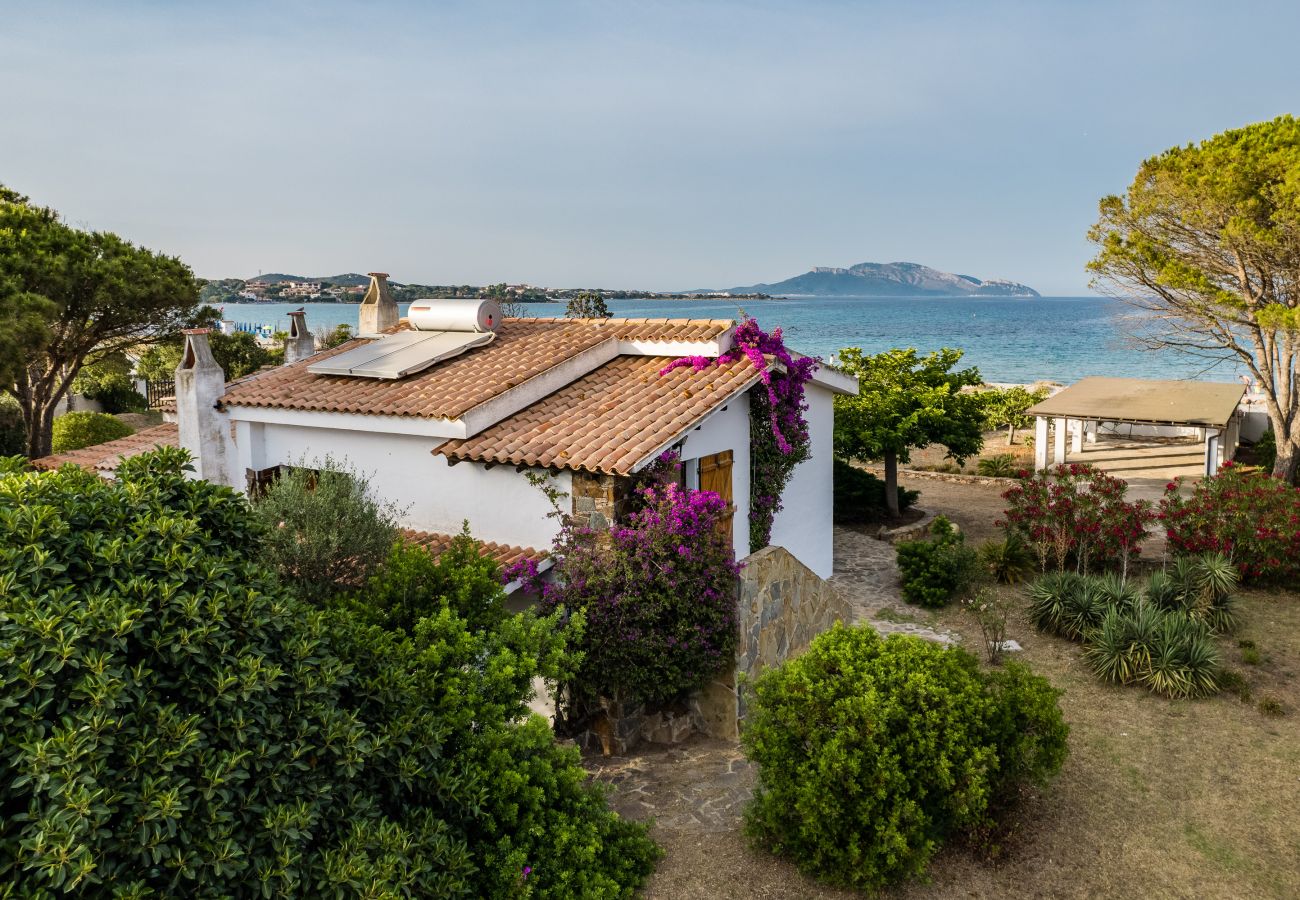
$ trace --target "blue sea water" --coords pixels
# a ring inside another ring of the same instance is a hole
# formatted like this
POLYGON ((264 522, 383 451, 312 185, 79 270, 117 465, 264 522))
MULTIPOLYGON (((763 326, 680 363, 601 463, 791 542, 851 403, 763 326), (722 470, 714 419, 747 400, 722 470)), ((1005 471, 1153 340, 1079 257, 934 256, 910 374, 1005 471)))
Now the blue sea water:
MULTIPOLYGON (((744 302, 740 306, 766 329, 781 326, 791 348, 827 358, 843 347, 856 346, 871 354, 896 347, 914 347, 925 353, 946 346, 965 350, 963 364, 976 366, 987 382, 1028 382, 1043 379, 1069 383, 1089 375, 1153 378, 1192 378, 1233 381, 1238 370, 1225 363, 1206 372, 1206 362, 1171 351, 1149 351, 1138 348, 1131 338, 1142 324, 1133 309, 1117 301, 1100 297, 988 298, 794 298, 744 302)), ((736 300, 612 300, 607 302, 614 316, 646 317, 733 318, 739 313, 736 300)), ((225 318, 241 323, 270 325, 275 330, 287 330, 287 313, 303 304, 226 304, 225 318)), ((357 304, 306 303, 309 328, 357 323, 357 304)), ((562 316, 563 303, 527 304, 528 316, 562 316)))

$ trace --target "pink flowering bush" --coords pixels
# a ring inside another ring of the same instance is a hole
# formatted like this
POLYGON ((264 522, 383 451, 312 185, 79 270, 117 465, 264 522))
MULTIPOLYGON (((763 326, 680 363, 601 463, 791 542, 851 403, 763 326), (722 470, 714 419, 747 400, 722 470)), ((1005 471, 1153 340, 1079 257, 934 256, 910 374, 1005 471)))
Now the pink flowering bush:
POLYGON ((1140 554, 1140 544, 1148 534, 1148 525, 1156 516, 1148 501, 1126 502, 1127 482, 1085 464, 1067 464, 1034 474, 1003 494, 1009 505, 1000 524, 1021 537, 1035 554, 1042 571, 1073 569, 1086 575, 1091 569, 1119 568, 1126 574, 1129 561, 1140 554))
POLYGON ((1229 555, 1244 580, 1289 584, 1300 583, 1300 490, 1261 471, 1248 471, 1227 462, 1216 476, 1198 482, 1190 499, 1181 497, 1172 482, 1160 504, 1160 514, 1170 545, 1180 552, 1194 554, 1217 552, 1229 555))
POLYGON ((810 437, 804 413, 807 409, 803 390, 820 362, 814 357, 796 357, 785 347, 780 328, 765 333, 754 319, 748 318, 735 329, 732 349, 716 358, 697 356, 678 359, 659 372, 663 375, 686 366, 698 372, 712 365, 736 361, 745 355, 759 373, 763 389, 750 392, 751 456, 750 503, 750 549, 755 552, 769 544, 773 519, 782 507, 782 494, 795 467, 809 457, 810 437))
POLYGON ((736 642, 736 576, 740 570, 725 532, 719 526, 727 510, 725 502, 715 492, 687 490, 671 483, 642 488, 643 507, 626 522, 604 532, 567 524, 556 541, 553 555, 556 578, 549 582, 537 578, 536 568, 525 562, 508 569, 504 577, 523 580, 540 593, 545 613, 560 609, 581 614, 585 622, 578 649, 582 655, 571 683, 565 686, 570 706, 587 707, 603 697, 628 702, 671 700, 703 686, 732 660, 736 642))

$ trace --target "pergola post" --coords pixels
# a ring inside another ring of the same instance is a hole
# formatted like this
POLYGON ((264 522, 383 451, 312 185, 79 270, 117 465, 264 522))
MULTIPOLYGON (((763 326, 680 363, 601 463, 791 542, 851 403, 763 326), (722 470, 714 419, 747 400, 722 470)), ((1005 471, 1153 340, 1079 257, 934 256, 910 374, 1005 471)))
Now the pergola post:
POLYGON ((1204 469, 1206 477, 1212 477, 1217 473, 1219 466, 1219 456, 1220 434, 1219 429, 1204 429, 1205 437, 1205 465, 1204 469))
POLYGON ((1055 436, 1054 447, 1054 462, 1059 465, 1065 463, 1066 459, 1067 424, 1068 420, 1062 416, 1054 419, 1055 436))
POLYGON ((1048 444, 1049 438, 1048 419, 1043 416, 1037 416, 1035 420, 1034 467, 1037 472, 1047 468, 1048 462, 1048 444))
POLYGON ((1077 455, 1082 453, 1083 439, 1084 431, 1088 423, 1084 420, 1074 420, 1075 427, 1071 432, 1071 443, 1070 452, 1077 455))

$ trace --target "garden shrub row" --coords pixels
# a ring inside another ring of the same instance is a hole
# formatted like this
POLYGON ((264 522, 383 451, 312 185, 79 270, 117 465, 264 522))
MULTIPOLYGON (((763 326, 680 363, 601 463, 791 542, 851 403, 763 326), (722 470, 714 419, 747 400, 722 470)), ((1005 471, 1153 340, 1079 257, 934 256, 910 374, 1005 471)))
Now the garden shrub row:
MULTIPOLYGON (((383 628, 291 590, 255 559, 254 548, 266 535, 244 499, 226 488, 183 477, 184 452, 166 449, 123 462, 115 483, 75 468, 36 474, 6 462, 0 480, 0 882, 23 896, 125 897, 627 897, 645 879, 658 852, 641 826, 618 819, 590 787, 575 750, 558 747, 546 723, 526 712, 534 676, 560 673, 568 630, 556 616, 503 615, 488 627, 474 628, 459 601, 422 599, 417 607, 394 600, 412 579, 400 565, 372 584, 390 616, 383 628)), ((485 602, 503 603, 498 584, 485 602)), ((467 576, 482 594, 481 572, 467 576)))
POLYGON ((1057 701, 1059 692, 1019 663, 984 672, 970 653, 909 636, 879 637, 869 626, 837 627, 816 637, 805 653, 757 678, 743 739, 746 754, 758 765, 758 785, 747 818, 746 829, 759 846, 792 860, 806 873, 835 884, 871 890, 921 875, 938 848, 955 837, 977 840, 991 833, 1026 786, 1043 783, 1059 770, 1067 754, 1067 728, 1057 701))

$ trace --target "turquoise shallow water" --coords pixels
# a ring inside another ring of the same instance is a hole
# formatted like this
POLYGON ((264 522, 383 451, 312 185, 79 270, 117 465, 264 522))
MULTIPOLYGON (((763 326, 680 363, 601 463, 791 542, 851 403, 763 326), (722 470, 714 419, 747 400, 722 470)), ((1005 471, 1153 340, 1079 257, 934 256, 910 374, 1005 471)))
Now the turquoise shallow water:
MULTIPOLYGON (((789 345, 800 351, 825 357, 848 345, 874 353, 895 347, 915 347, 922 351, 954 346, 966 350, 965 364, 977 366, 986 381, 1027 382, 1045 378, 1068 383, 1089 375, 1234 380, 1237 370, 1225 365, 1205 373, 1206 362, 1167 351, 1154 352, 1137 349, 1128 338, 1141 325, 1130 308, 1111 299, 1092 297, 1055 297, 1029 299, 873 298, 799 298, 746 302, 743 308, 766 328, 782 326, 789 345)), ((608 302, 613 315, 632 317, 736 317, 737 303, 720 301, 629 300, 608 302)), ((224 317, 237 322, 268 325, 277 330, 287 329, 287 313, 303 304, 227 304, 224 317)), ((356 304, 306 303, 310 328, 357 322, 356 304)), ((563 315, 563 303, 528 304, 527 313, 537 316, 563 315)))

